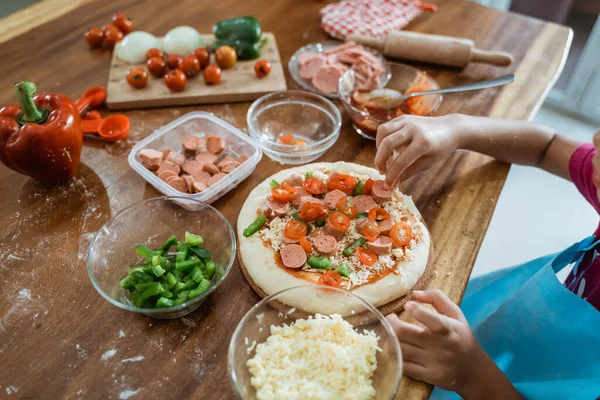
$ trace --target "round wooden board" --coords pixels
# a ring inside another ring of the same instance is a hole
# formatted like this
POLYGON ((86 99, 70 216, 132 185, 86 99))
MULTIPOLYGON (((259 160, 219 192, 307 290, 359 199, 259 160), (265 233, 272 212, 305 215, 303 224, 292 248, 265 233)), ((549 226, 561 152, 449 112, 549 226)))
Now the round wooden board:
MULTIPOLYGON (((398 313, 402 311, 405 303, 412 298, 412 290, 424 290, 429 289, 428 284, 434 271, 432 258, 433 252, 433 244, 430 242, 430 246, 426 268, 423 274, 412 289, 405 295, 384 305, 378 307, 378 309, 384 316, 393 313, 398 313)), ((240 246, 237 247, 237 256, 241 271, 253 290, 263 299, 268 296, 253 280, 246 268, 242 260, 240 252, 240 246)))

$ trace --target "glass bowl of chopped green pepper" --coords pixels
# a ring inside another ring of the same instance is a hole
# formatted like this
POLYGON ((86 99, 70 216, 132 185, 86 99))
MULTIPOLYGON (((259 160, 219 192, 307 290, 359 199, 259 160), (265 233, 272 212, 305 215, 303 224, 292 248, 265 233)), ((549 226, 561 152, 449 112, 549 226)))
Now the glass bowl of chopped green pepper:
POLYGON ((120 308, 158 318, 174 318, 185 315, 197 309, 228 275, 236 255, 236 238, 230 223, 218 210, 203 202, 185 197, 158 197, 136 203, 118 212, 95 235, 88 252, 87 264, 89 277, 96 290, 112 304, 120 308))

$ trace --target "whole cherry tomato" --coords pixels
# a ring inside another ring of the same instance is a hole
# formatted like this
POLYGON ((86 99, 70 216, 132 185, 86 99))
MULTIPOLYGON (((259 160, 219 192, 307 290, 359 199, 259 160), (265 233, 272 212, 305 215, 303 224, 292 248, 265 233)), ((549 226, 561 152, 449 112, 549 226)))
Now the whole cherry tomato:
POLYGON ((201 67, 198 59, 193 55, 182 57, 179 62, 178 68, 185 73, 188 78, 194 77, 200 71, 201 67))
POLYGON ((101 47, 104 43, 105 38, 104 37, 104 31, 98 28, 90 28, 89 30, 85 32, 85 37, 86 41, 90 47, 91 48, 97 48, 101 47))
POLYGON ((153 57, 157 57, 164 58, 164 54, 162 50, 156 48, 152 48, 148 50, 146 54, 146 60, 147 60, 153 57))
POLYGON ((218 84, 221 80, 222 73, 220 68, 218 66, 214 65, 209 65, 204 71, 204 79, 207 84, 218 84))
POLYGON ((254 68, 255 73, 258 78, 262 78, 267 76, 270 73, 271 69, 271 65, 268 61, 264 60, 260 60, 255 63, 254 68))
POLYGON ((116 43, 120 41, 125 37, 122 31, 114 25, 110 24, 104 27, 104 34, 106 45, 109 49, 113 49, 116 43))
POLYGON ((223 69, 227 69, 233 67, 233 66, 237 60, 237 55, 234 49, 229 46, 224 45, 219 47, 215 52, 215 60, 218 66, 223 69))
POLYGON ((148 59, 146 62, 148 70, 153 76, 158 77, 163 77, 167 70, 165 59, 161 57, 156 56, 148 59))
POLYGON ((136 67, 131 69, 130 69, 127 75, 127 81, 132 87, 137 88, 142 88, 146 86, 148 78, 148 73, 144 68, 136 67))
POLYGON ((194 54, 198 60, 202 69, 206 68, 209 65, 210 61, 210 55, 206 48, 199 48, 195 50, 194 54))
POLYGON ((174 69, 178 68, 178 67, 181 57, 177 54, 174 53, 169 55, 167 60, 167 64, 170 69, 174 69))
POLYGON ((127 15, 123 13, 120 13, 113 16, 112 19, 114 25, 123 32, 124 36, 130 33, 133 29, 133 24, 134 26, 133 20, 130 19, 127 15))
POLYGON ((184 90, 187 80, 186 75, 180 70, 176 69, 168 72, 164 77, 165 84, 170 90, 174 92, 178 92, 184 90))

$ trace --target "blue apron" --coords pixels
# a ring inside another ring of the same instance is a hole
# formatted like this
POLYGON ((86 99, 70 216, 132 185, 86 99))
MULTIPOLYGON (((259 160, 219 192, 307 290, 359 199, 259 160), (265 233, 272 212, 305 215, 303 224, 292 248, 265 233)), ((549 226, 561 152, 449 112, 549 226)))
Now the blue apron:
MULTIPOLYGON (((518 266, 481 276, 469 282, 461 307, 475 335, 482 347, 526 399, 562 400, 595 399, 600 398, 600 312, 589 303, 567 289, 556 279, 556 273, 572 263, 577 268, 585 253, 595 247, 600 241, 591 236, 561 252, 534 260, 518 266)), ((454 393, 435 388, 430 399, 455 399, 459 397, 454 393)))

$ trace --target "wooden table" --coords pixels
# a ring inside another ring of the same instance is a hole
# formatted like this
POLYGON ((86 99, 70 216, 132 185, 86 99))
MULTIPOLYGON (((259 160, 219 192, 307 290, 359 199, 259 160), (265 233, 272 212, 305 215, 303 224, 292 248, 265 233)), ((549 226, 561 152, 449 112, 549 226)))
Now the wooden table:
MULTIPOLYGON (((224 399, 233 397, 226 366, 226 352, 233 330, 246 311, 259 300, 241 274, 237 262, 225 281, 198 312, 173 320, 156 320, 114 308, 96 293, 87 276, 85 256, 92 235, 117 211, 140 200, 159 194, 128 166, 126 156, 134 144, 157 128, 191 110, 207 110, 244 129, 248 103, 127 112, 133 128, 128 141, 110 145, 86 138, 79 177, 71 185, 49 188, 0 166, 0 397, 33 398, 129 398, 198 398, 224 399)), ((3 56, 0 77, 0 105, 16 102, 11 84, 20 79, 34 80, 42 91, 58 91, 76 99, 88 87, 105 84, 110 60, 109 51, 89 51, 82 37, 86 28, 107 23, 115 12, 126 12, 135 18, 136 28, 162 35, 173 26, 187 24, 207 33, 216 20, 239 15, 256 15, 266 30, 275 33, 284 63, 303 44, 327 38, 319 26, 320 2, 287 0, 212 1, 182 0, 176 2, 127 0, 118 1, 46 0, 39 5, 0 22, 0 52, 3 56)), ((420 16, 409 28, 413 30, 472 38, 478 47, 508 51, 514 54, 516 82, 504 88, 447 96, 437 114, 458 112, 526 120, 535 114, 563 66, 573 33, 568 28, 502 12, 459 0, 437 0, 439 12, 420 16)), ((510 166, 481 155, 460 151, 405 184, 403 189, 414 197, 430 229, 435 247, 433 261, 436 271, 427 285, 440 288, 459 303, 510 166)), ((340 139, 321 161, 343 160, 373 165, 375 145, 354 133, 346 117, 340 139)), ((252 176, 214 205, 235 225, 239 208, 254 185, 283 167, 265 156, 252 176)), ((426 66, 442 87, 496 77, 508 70, 482 65, 473 65, 462 71, 426 66)), ((404 377, 399 399, 427 399, 432 387, 404 377)), ((296 87, 288 75, 289 88, 296 87)))

